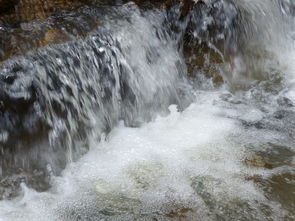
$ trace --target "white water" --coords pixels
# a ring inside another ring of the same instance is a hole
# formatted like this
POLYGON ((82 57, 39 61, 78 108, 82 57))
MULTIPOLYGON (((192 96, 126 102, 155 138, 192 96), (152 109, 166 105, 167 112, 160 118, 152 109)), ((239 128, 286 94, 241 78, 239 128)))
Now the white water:
MULTIPOLYGON (((53 220, 103 220, 109 217, 115 220, 151 219, 155 217, 165 220, 171 211, 181 208, 190 208, 194 209, 186 214, 190 220, 206 220, 217 219, 216 214, 223 218, 234 219, 238 217, 249 220, 255 219, 262 220, 266 219, 264 208, 270 207, 273 214, 268 214, 275 220, 283 219, 284 211, 278 203, 271 201, 265 197, 263 191, 251 180, 246 178, 256 174, 269 177, 273 172, 262 169, 248 168, 243 161, 251 152, 240 142, 254 135, 252 130, 248 132, 242 127, 240 122, 231 118, 240 115, 239 111, 223 107, 224 103, 219 97, 226 92, 222 90, 208 92, 200 91, 196 93, 196 101, 180 114, 175 106, 169 106, 170 114, 166 117, 159 117, 153 122, 147 123, 139 128, 130 128, 119 125, 100 143, 94 141, 89 152, 77 162, 68 165, 61 177, 52 178, 52 187, 48 192, 38 193, 28 188, 23 185, 22 196, 12 200, 0 202, 0 214, 1 220, 53 220)), ((269 142, 276 140, 280 135, 270 131, 263 131, 255 138, 257 142, 262 142, 265 138, 269 142)), ((243 118, 249 121, 257 121, 264 114, 252 108, 243 118)))
MULTIPOLYGON (((192 104, 180 113, 175 105, 170 105, 168 116, 159 116, 154 120, 139 127, 127 127, 121 122, 99 141, 96 139, 100 128, 91 135, 90 151, 76 162, 70 163, 59 177, 52 177, 50 190, 39 193, 23 184, 21 196, 11 200, 0 201, 0 220, 156 220, 179 219, 184 216, 189 220, 282 220, 287 217, 291 220, 295 217, 291 213, 293 205, 287 205, 269 197, 260 182, 255 182, 255 176, 265 180, 275 175, 287 173, 294 174, 295 159, 293 133, 294 107, 282 107, 276 102, 280 97, 287 97, 294 100, 294 83, 295 75, 293 63, 294 57, 292 44, 289 51, 284 54, 274 47, 270 47, 276 56, 275 60, 284 80, 278 87, 279 92, 274 94, 275 89, 267 90, 267 82, 271 84, 276 75, 271 72, 267 79, 257 83, 248 90, 231 93, 227 84, 219 88, 212 87, 210 79, 205 79, 202 83, 209 86, 205 89, 191 89, 190 93, 194 96, 192 104), (281 164, 270 170, 263 167, 251 167, 245 163, 246 159, 259 151, 265 152, 271 151, 270 144, 282 145, 293 154, 291 163, 281 164), (277 121, 271 116, 279 110, 287 110, 293 113, 290 118, 277 121), (254 124, 262 122, 263 126, 244 126, 254 124)), ((166 87, 163 80, 170 79, 168 89, 175 81, 174 61, 182 58, 173 47, 157 40, 146 41, 156 36, 146 35, 153 27, 137 16, 140 22, 126 29, 133 32, 136 36, 121 39, 122 43, 131 48, 130 63, 134 62, 142 77, 145 72, 154 78, 147 82, 166 87), (166 64, 156 64, 152 68, 145 63, 142 52, 145 48, 145 44, 160 47, 161 57, 167 52, 172 58, 168 56, 166 64), (161 81, 157 83, 155 72, 159 71, 161 81), (139 40, 143 40, 142 47, 138 47, 139 40), (132 46, 130 38, 137 43, 132 46), (144 30, 135 30, 141 26, 144 30)), ((154 85, 147 84, 141 92, 146 94, 154 85)), ((264 63, 266 72, 274 66, 273 62, 268 66, 264 63)), ((183 87, 192 88, 187 82, 183 87)), ((221 73, 228 76, 232 73, 221 73)), ((150 95, 148 102, 153 99, 150 95)), ((294 186, 294 181, 290 181, 294 186)))

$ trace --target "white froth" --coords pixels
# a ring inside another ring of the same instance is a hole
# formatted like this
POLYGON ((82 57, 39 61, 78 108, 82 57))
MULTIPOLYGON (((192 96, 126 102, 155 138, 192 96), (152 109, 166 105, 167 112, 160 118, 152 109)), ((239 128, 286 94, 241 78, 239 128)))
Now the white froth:
POLYGON ((199 214, 204 214, 208 208, 203 193, 209 194, 213 201, 229 203, 237 199, 242 202, 247 202, 255 208, 254 202, 265 200, 264 196, 251 181, 246 181, 243 175, 247 172, 241 162, 244 154, 243 147, 237 145, 231 140, 230 135, 239 129, 237 122, 225 117, 225 112, 214 104, 218 94, 206 92, 204 98, 189 106, 184 112, 178 112, 176 106, 171 106, 169 117, 158 117, 154 122, 148 123, 139 128, 127 128, 121 124, 110 133, 105 141, 98 143, 82 158, 77 162, 73 163, 64 171, 62 176, 54 179, 52 189, 44 193, 38 193, 23 186, 24 196, 20 199, 0 202, 0 217, 6 218, 2 220, 41 220, 58 220, 62 219, 69 220, 71 215, 64 215, 72 210, 76 213, 89 215, 99 213, 99 209, 111 207, 121 211, 122 205, 126 210, 137 211, 143 208, 148 211, 172 202, 176 204, 202 208, 199 214))

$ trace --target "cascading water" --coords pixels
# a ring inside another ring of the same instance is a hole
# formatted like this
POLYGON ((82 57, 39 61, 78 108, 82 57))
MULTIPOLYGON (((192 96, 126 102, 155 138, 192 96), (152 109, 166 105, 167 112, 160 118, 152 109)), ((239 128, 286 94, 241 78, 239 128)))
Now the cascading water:
MULTIPOLYGON (((174 45, 160 28, 140 17, 139 10, 133 5, 126 5, 118 11, 110 12, 108 24, 98 28, 86 38, 61 45, 51 46, 39 51, 24 58, 20 57, 3 64, 1 73, 3 85, 2 95, 5 108, 2 121, 3 141, 3 150, 2 165, 4 176, 10 175, 5 173, 9 167, 22 167, 22 169, 45 168, 50 165, 50 171, 57 173, 69 162, 81 155, 89 145, 87 140, 96 136, 98 140, 101 133, 109 131, 119 120, 123 120, 127 126, 135 126, 153 117, 154 113, 166 112, 169 104, 175 103, 181 106, 186 103, 180 101, 179 93, 180 89, 177 82, 181 82, 181 72, 185 67, 174 45), (112 22, 110 18, 114 12, 120 13, 120 21, 112 22), (40 134, 44 134, 49 138, 40 141, 40 134), (21 136, 29 136, 29 141, 25 138, 21 136), (141 27, 145 27, 148 31, 142 30, 141 27), (126 13, 133 10, 131 15, 126 13), (153 27, 159 30, 152 31, 153 27), (23 146, 30 142, 28 147, 23 146)), ((159 23, 163 20, 163 16, 159 16, 155 22, 159 23)))
MULTIPOLYGON (((187 14, 177 5, 164 9, 139 9, 134 3, 112 6, 95 5, 82 7, 73 16, 88 18, 82 21, 91 24, 85 37, 75 37, 71 41, 34 50, 22 56, 11 58, 0 64, 0 134, 0 195, 0 220, 215 220, 291 220, 295 219, 294 148, 295 141, 294 34, 294 3, 286 0, 204 0, 195 2, 187 14)), ((39 24, 26 24, 37 28, 39 24)), ((65 14, 63 18, 66 22, 69 15, 65 14)))

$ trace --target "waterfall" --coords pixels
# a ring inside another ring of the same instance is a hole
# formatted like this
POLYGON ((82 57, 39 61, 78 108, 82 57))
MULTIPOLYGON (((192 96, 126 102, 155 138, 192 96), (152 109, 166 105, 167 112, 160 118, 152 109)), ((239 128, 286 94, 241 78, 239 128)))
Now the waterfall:
MULTIPOLYGON (((294 76, 294 3, 286 0, 196 0, 158 6, 140 7, 133 3, 107 5, 96 3, 84 6, 70 12, 65 11, 44 20, 21 23, 20 29, 10 30, 12 34, 23 31, 23 36, 44 27, 58 27, 69 36, 57 43, 31 49, 20 55, 11 56, 0 63, 0 220, 70 220, 171 220, 176 219, 199 220, 277 220, 294 218, 294 205, 292 201, 294 185, 295 101, 294 76)), ((0 25, 0 37, 7 38, 11 26, 2 30, 0 25)))

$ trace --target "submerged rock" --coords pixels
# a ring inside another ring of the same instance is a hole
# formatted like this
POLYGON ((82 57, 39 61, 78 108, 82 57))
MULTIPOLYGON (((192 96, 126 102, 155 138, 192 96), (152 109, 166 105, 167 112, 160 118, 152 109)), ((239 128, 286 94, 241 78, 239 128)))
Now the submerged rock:
POLYGON ((273 165, 266 160, 259 156, 252 156, 250 157, 249 157, 245 159, 245 163, 248 167, 261 168, 272 169, 273 167, 273 165))
POLYGON ((194 210, 190 208, 179 208, 175 210, 173 210, 167 214, 166 215, 167 217, 172 218, 184 219, 188 218, 188 214, 190 213, 194 213, 194 210))

